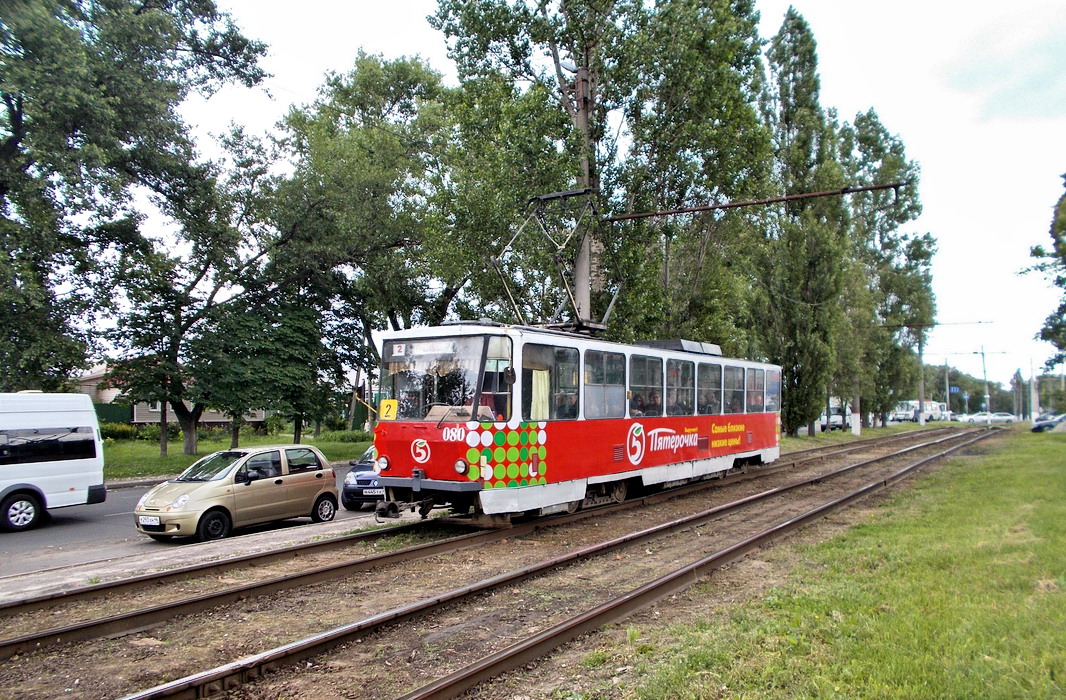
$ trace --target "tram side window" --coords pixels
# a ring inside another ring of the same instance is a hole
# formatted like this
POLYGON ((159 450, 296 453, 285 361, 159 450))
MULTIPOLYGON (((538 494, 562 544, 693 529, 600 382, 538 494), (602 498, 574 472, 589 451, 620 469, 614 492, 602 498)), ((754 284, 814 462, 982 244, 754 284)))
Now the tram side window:
POLYGON ((779 370, 767 370, 766 375, 766 400, 764 408, 765 412, 775 412, 780 410, 781 386, 781 374, 779 370))
POLYGON ((585 354, 584 414, 586 418, 616 418, 625 416, 625 354, 589 350, 585 354))
POLYGON ((764 411, 765 370, 752 368, 747 370, 747 411, 752 413, 764 411))
POLYGON ((662 416, 663 369, 662 358, 635 355, 630 358, 630 415, 662 416))
POLYGON ((668 360, 666 378, 667 382, 666 405, 667 415, 673 416, 684 415, 689 415, 693 414, 694 380, 694 363, 689 361, 673 360, 668 360))
POLYGON ((722 365, 710 363, 700 363, 698 367, 698 412, 702 415, 712 415, 722 413, 722 365))
POLYGON ((724 371, 724 413, 731 414, 745 412, 744 405, 745 393, 744 372, 744 368, 740 367, 725 366, 724 371))
POLYGON ((578 383, 579 377, 579 354, 578 349, 534 344, 524 346, 522 371, 524 388, 522 398, 523 415, 526 420, 570 419, 577 418, 579 409, 578 383))

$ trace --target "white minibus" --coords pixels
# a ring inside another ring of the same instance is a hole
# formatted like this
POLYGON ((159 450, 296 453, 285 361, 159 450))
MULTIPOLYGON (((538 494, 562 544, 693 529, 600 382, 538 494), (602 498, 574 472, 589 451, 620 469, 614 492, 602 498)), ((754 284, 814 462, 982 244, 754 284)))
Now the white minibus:
POLYGON ((45 509, 104 502, 106 495, 103 474, 103 448, 95 411, 88 395, 33 392, 0 393, 0 529, 11 531, 25 530, 38 525, 45 509))

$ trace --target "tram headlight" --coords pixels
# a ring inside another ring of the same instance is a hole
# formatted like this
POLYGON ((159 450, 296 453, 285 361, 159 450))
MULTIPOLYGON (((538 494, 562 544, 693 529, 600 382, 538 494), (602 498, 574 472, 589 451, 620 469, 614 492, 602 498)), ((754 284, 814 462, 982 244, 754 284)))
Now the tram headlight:
POLYGON ((375 472, 380 473, 388 470, 390 466, 388 458, 384 456, 380 456, 375 462, 375 472))
POLYGON ((460 459, 455 462, 454 467, 455 471, 460 475, 464 475, 468 473, 469 467, 468 463, 464 459, 460 459))

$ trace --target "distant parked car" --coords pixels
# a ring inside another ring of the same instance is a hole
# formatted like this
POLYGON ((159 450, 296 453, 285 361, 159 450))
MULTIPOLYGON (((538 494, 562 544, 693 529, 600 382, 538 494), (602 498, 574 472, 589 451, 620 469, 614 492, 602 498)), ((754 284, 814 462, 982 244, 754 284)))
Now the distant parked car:
POLYGON ((358 510, 365 505, 372 505, 377 502, 384 499, 384 488, 379 486, 374 468, 376 457, 375 450, 371 445, 360 458, 349 462, 352 467, 345 476, 341 496, 341 502, 345 509, 353 511, 358 510))
POLYGON ((1016 421, 1016 417, 1010 413, 1002 412, 991 413, 985 412, 980 412, 966 416, 966 422, 973 423, 1012 423, 1016 421))
POLYGON ((1066 414, 1061 414, 1057 415, 1042 416, 1034 423, 1031 429, 1032 432, 1047 432, 1053 430, 1064 420, 1066 420, 1066 414))

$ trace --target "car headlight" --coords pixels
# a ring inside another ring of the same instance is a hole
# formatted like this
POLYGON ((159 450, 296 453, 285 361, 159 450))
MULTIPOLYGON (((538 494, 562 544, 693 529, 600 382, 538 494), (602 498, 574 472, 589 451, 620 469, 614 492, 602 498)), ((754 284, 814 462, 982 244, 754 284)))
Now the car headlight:
POLYGON ((138 509, 142 508, 145 503, 150 495, 151 491, 148 491, 140 497, 136 505, 137 510, 138 509))
POLYGON ((349 471, 346 475, 344 479, 344 485, 354 485, 356 482, 356 473, 353 471, 349 471))
POLYGON ((183 494, 175 499, 168 507, 171 509, 179 509, 187 503, 189 499, 189 494, 183 494))

